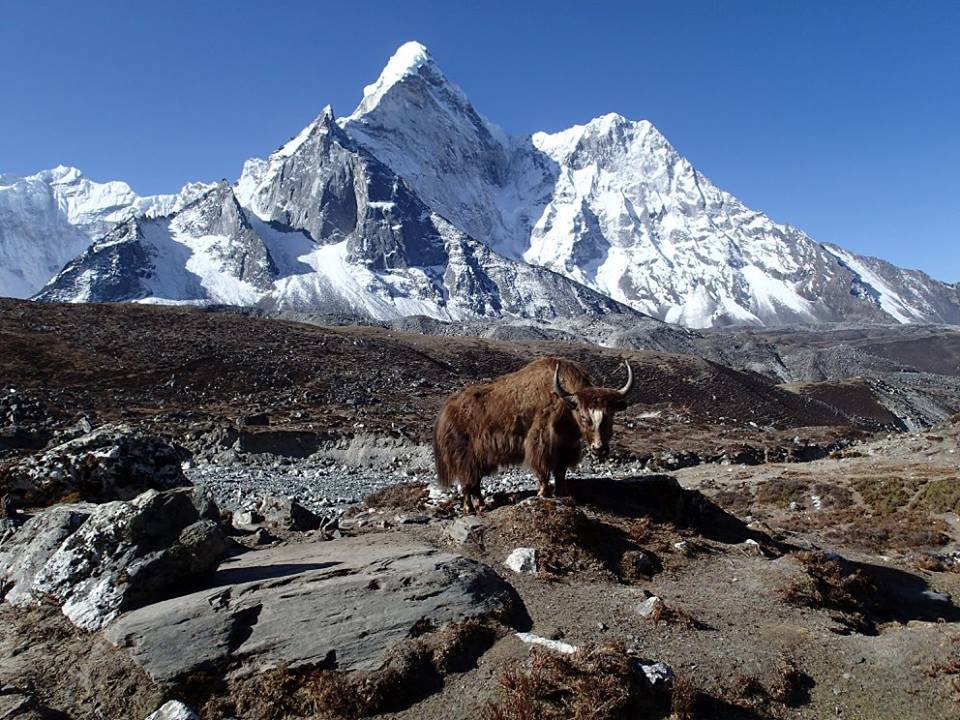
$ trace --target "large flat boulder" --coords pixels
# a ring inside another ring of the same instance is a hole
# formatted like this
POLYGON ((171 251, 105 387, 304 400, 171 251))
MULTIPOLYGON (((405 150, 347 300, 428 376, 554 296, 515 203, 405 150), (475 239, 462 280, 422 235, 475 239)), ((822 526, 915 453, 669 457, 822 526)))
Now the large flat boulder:
POLYGON ((442 552, 399 535, 387 534, 328 541, 315 541, 255 551, 225 561, 213 579, 213 587, 125 613, 104 630, 107 639, 124 648, 157 681, 170 683, 197 670, 213 670, 237 676, 277 667, 320 666, 344 671, 378 669, 392 646, 399 641, 470 618, 507 620, 517 603, 515 591, 489 567, 459 555, 442 552))

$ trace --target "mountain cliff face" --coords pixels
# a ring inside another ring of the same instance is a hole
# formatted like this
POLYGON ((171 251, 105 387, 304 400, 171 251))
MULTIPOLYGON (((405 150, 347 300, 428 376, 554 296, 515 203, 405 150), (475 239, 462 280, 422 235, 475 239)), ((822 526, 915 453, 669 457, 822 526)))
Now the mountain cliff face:
POLYGON ((312 124, 266 160, 249 160, 235 189, 225 182, 217 185, 198 200, 168 217, 135 217, 113 230, 68 265, 36 298, 45 301, 115 301, 221 303, 360 315, 381 319, 420 314, 446 319, 511 316, 543 319, 612 313, 632 313, 629 309, 558 274, 501 256, 467 236, 424 205, 401 179, 347 137, 327 108, 312 124))
POLYGON ((341 121, 345 131, 405 178, 425 201, 459 227, 510 256, 554 270, 654 317, 695 327, 735 324, 777 324, 850 320, 880 322, 960 322, 960 297, 956 287, 933 280, 921 272, 899 269, 822 245, 797 229, 774 222, 713 185, 650 124, 611 114, 557 133, 512 139, 483 118, 445 77, 423 46, 409 42, 392 57, 377 82, 367 87, 357 111, 341 121))
POLYGON ((28 298, 39 290, 68 262, 84 250, 92 240, 99 238, 117 225, 137 215, 165 215, 175 211, 207 189, 203 183, 188 184, 179 194, 139 197, 124 182, 97 183, 88 179, 76 168, 60 166, 28 177, 0 174, 0 296, 28 298))
POLYGON ((388 318, 421 313, 440 319, 505 316, 547 318, 634 311, 687 326, 772 325, 844 321, 960 323, 960 289, 924 275, 816 242, 798 229, 776 223, 712 184, 649 123, 610 114, 560 132, 513 138, 484 118, 446 77, 422 45, 408 42, 397 51, 352 114, 337 121, 329 108, 268 158, 248 160, 236 185, 186 187, 179 196, 139 198, 123 183, 95 184, 65 167, 29 178, 4 179, 0 187, 0 293, 28 294, 94 239, 37 297, 47 300, 132 300, 164 302, 224 302, 388 318))

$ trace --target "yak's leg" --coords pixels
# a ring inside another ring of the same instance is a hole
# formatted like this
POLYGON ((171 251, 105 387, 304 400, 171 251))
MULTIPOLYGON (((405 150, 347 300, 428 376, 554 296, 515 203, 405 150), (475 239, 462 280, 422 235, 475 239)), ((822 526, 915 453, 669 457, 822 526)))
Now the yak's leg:
POLYGON ((538 497, 549 497, 553 496, 553 490, 549 482, 552 462, 548 455, 546 442, 548 432, 543 424, 538 421, 529 431, 524 443, 524 465, 532 471, 538 482, 538 497))
POLYGON ((474 500, 482 511, 484 504, 482 496, 482 476, 472 476, 462 483, 461 489, 463 496, 463 505, 465 514, 477 514, 477 507, 474 500))
POLYGON ((482 513, 485 508, 485 502, 482 493, 482 486, 481 482, 477 482, 473 489, 473 493, 476 500, 477 507, 478 513, 482 513))
POLYGON ((559 465, 554 468, 553 474, 555 483, 556 495, 561 497, 569 495, 566 478, 567 466, 559 465))
POLYGON ((549 482, 549 472, 536 470, 534 472, 538 485, 538 496, 542 498, 548 498, 553 496, 553 489, 549 482))

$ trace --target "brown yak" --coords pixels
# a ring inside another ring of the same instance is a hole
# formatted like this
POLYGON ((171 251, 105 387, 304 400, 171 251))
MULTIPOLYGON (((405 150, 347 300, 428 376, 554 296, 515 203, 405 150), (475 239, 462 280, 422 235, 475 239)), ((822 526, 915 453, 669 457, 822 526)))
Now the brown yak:
POLYGON ((470 386, 450 397, 442 408, 434 430, 433 446, 438 482, 444 488, 459 480, 463 492, 465 512, 474 512, 474 498, 482 509, 481 479, 502 466, 523 464, 536 475, 540 496, 550 496, 549 476, 553 474, 557 495, 567 495, 566 472, 580 461, 580 439, 586 442, 592 454, 600 458, 608 454, 614 414, 628 405, 626 397, 632 387, 633 373, 627 362, 627 383, 620 389, 594 387, 585 368, 578 363, 559 357, 546 357, 535 360, 519 370, 486 383, 470 386))

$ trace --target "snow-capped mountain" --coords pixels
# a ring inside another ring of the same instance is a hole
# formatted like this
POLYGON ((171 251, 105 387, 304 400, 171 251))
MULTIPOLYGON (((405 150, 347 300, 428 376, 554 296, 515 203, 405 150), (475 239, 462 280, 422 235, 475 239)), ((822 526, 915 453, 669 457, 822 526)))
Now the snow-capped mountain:
POLYGON ((353 142, 337 125, 328 107, 314 122, 268 158, 249 160, 235 189, 223 181, 180 211, 166 217, 133 217, 96 242, 55 277, 36 299, 47 301, 117 301, 219 303, 356 314, 385 320, 420 313, 442 319, 509 316, 542 319, 632 312, 627 308, 554 272, 503 257, 466 235, 423 204, 401 178, 353 142))
POLYGON ((421 313, 440 319, 504 316, 546 318, 633 311, 694 327, 846 321, 960 323, 960 287, 817 242, 796 228, 776 223, 712 184, 649 123, 609 114, 556 133, 512 137, 479 114, 461 89, 450 83, 423 45, 408 42, 395 53, 352 114, 337 121, 329 108, 268 158, 248 160, 236 185, 188 186, 179 195, 139 198, 123 183, 94 184, 73 169, 61 168, 28 178, 0 177, 0 294, 27 295, 68 262, 37 297, 43 300, 121 300, 241 304, 388 318, 421 313))
POLYGON ((919 271, 902 271, 886 264, 882 273, 874 261, 821 245, 795 228, 778 224, 716 187, 683 158, 652 124, 611 114, 557 133, 513 139, 482 117, 461 90, 448 81, 422 44, 409 43, 399 48, 375 83, 367 87, 357 111, 340 121, 346 132, 405 179, 426 203, 466 232, 507 255, 553 269, 654 317, 695 327, 735 324, 774 324, 847 320, 960 323, 959 288, 932 279, 919 271))
POLYGON ((93 239, 99 238, 119 223, 139 214, 161 215, 173 212, 203 192, 208 186, 201 183, 188 184, 177 195, 139 196, 124 182, 97 183, 87 178, 76 168, 59 166, 27 177, 0 174, 0 296, 29 297, 38 291, 69 261, 85 249, 93 239))

